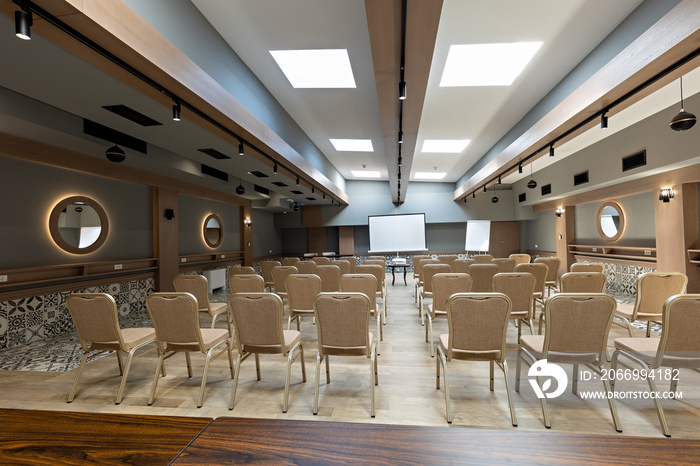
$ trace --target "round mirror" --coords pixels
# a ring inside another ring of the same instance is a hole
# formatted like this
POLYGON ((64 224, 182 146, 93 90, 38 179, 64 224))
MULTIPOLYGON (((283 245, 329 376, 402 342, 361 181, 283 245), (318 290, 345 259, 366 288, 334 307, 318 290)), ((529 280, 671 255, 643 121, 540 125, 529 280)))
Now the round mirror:
POLYGON ((203 226, 203 234, 205 242, 209 247, 214 248, 218 247, 222 243, 224 231, 223 224, 219 216, 215 214, 211 214, 206 217, 203 226))
POLYGON ((63 200, 54 207, 49 218, 49 229, 53 239, 59 247, 68 252, 76 254, 84 254, 92 252, 99 248, 105 241, 108 231, 108 222, 106 212, 97 202, 89 198, 81 196, 73 196, 63 200))
POLYGON ((616 201, 610 201, 603 203, 598 212, 597 221, 598 232, 603 239, 610 242, 617 241, 622 235, 624 231, 625 223, 624 213, 621 206, 616 201))

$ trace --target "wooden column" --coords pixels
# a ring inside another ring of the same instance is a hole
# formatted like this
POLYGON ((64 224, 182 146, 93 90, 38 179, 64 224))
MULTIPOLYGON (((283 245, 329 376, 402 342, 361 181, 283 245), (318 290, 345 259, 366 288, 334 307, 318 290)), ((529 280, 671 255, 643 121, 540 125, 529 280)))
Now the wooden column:
MULTIPOLYGON (((698 212, 697 187, 696 183, 673 185, 674 198, 666 203, 655 199, 656 248, 657 252, 657 271, 662 272, 678 272, 685 273, 688 277, 688 292, 696 293, 700 291, 700 272, 697 265, 689 262, 687 249, 697 249, 700 242, 700 234, 698 222, 698 212)), ((658 195, 660 188, 668 186, 658 186, 654 195, 658 195)))
POLYGON ((322 214, 322 206, 304 206, 301 211, 302 219, 302 226, 307 228, 307 246, 308 252, 313 252, 320 253, 328 251, 327 232, 326 228, 323 227, 322 214))
POLYGON ((354 226, 339 226, 339 249, 338 253, 341 255, 354 255, 354 226))
POLYGON ((250 204, 240 206, 240 215, 241 223, 240 221, 241 235, 240 233, 241 241, 241 251, 243 251, 244 256, 242 265, 247 266, 253 266, 253 250, 252 246, 253 238, 253 229, 256 225, 246 226, 244 221, 247 219, 252 219, 252 208, 250 204))
POLYGON ((568 249, 568 244, 575 244, 575 231, 574 227, 575 209, 573 205, 564 206, 564 211, 560 217, 556 217, 555 223, 556 245, 556 252, 557 256, 560 260, 559 276, 569 271, 571 265, 575 260, 573 256, 568 249))
POLYGON ((174 291, 173 279, 179 272, 178 259, 179 255, 178 236, 178 195, 176 191, 163 188, 154 187, 153 192, 153 225, 154 257, 159 259, 155 282, 155 291, 174 291), (172 209, 175 217, 170 219, 165 218, 165 209, 172 209))

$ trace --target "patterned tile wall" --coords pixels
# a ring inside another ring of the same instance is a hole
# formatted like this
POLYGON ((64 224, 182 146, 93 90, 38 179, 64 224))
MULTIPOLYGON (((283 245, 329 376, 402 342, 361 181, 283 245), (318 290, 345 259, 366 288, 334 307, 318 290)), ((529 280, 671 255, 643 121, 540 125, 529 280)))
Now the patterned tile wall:
POLYGON ((133 314, 146 311, 145 300, 148 295, 154 291, 154 280, 151 278, 111 284, 71 291, 61 292, 0 302, 0 350, 21 345, 24 345, 48 338, 74 329, 74 325, 65 303, 67 296, 73 292, 103 292, 111 294, 115 299, 120 318, 133 314))

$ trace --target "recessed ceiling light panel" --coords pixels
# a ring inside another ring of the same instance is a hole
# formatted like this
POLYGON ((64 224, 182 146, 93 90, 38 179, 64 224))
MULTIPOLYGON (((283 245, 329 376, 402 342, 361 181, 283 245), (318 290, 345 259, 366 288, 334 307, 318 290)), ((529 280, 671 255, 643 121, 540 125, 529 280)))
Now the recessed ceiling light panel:
POLYGON ((416 172, 414 175, 414 180, 441 180, 446 176, 446 172, 416 172))
POLYGON ((381 176, 380 172, 378 171, 358 171, 352 170, 354 171, 351 171, 352 176, 356 178, 380 178, 381 176))
POLYGON ((421 152, 426 153, 462 153, 470 142, 470 139, 462 139, 460 140, 424 140, 421 152))
POLYGON ((356 86, 348 53, 346 49, 320 49, 318 50, 271 50, 270 52, 280 68, 294 88, 356 88, 356 86))
POLYGON ((543 42, 522 42, 518 43, 480 44, 451 45, 443 72, 440 87, 481 86, 508 86, 512 84, 541 46, 543 42))
POLYGON ((334 147, 338 151, 363 152, 373 152, 373 147, 371 139, 330 139, 330 141, 334 147))

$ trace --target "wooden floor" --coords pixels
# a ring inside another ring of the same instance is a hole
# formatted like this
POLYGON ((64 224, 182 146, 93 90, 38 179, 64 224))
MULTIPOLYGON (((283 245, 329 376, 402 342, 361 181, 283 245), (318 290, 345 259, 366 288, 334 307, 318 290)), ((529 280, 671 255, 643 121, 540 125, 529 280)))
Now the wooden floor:
MULTIPOLYGON (((379 384, 376 390, 376 418, 370 418, 369 381, 369 362, 363 358, 331 358, 332 384, 321 383, 319 416, 312 416, 316 329, 309 319, 301 323, 307 367, 307 383, 302 383, 299 362, 295 363, 292 372, 289 412, 282 414, 285 360, 280 355, 261 356, 262 380, 256 382, 253 359, 243 362, 235 409, 227 410, 232 383, 226 358, 219 358, 211 364, 204 405, 198 410, 196 402, 204 356, 193 355, 194 377, 188 380, 183 354, 167 361, 168 376, 160 379, 154 405, 146 406, 156 360, 154 349, 146 350, 134 361, 122 404, 114 405, 119 382, 116 360, 113 354, 88 364, 73 404, 65 403, 75 371, 60 373, 0 371, 0 408, 210 418, 229 416, 245 418, 348 422, 390 425, 446 427, 444 390, 435 390, 435 359, 431 358, 409 286, 398 280, 396 286, 389 286, 389 322, 385 327, 379 362, 379 384)), ((617 405, 624 433, 615 433, 606 400, 584 400, 567 390, 561 397, 549 401, 552 429, 545 429, 539 402, 524 375, 521 392, 513 394, 519 427, 511 427, 506 395, 502 378, 496 369, 495 391, 489 391, 489 363, 471 363, 456 361, 450 364, 450 385, 454 420, 451 428, 497 429, 509 434, 521 434, 524 446, 532 440, 528 432, 543 436, 567 433, 621 437, 629 436, 663 438, 653 403, 650 399, 618 400, 617 405)), ((683 392, 683 399, 662 401, 673 438, 700 438, 700 373, 682 369, 678 389, 683 392)), ((515 380, 516 329, 511 326, 508 332, 511 386, 515 380)), ((647 386, 642 381, 617 383, 616 390, 647 391, 647 386)), ((579 391, 602 391, 601 381, 579 382, 579 391)), ((445 320, 435 324, 435 339, 448 328, 445 320)), ((626 330, 614 325, 610 338, 626 336, 626 330)), ((567 370, 571 379, 571 366, 567 370)))

